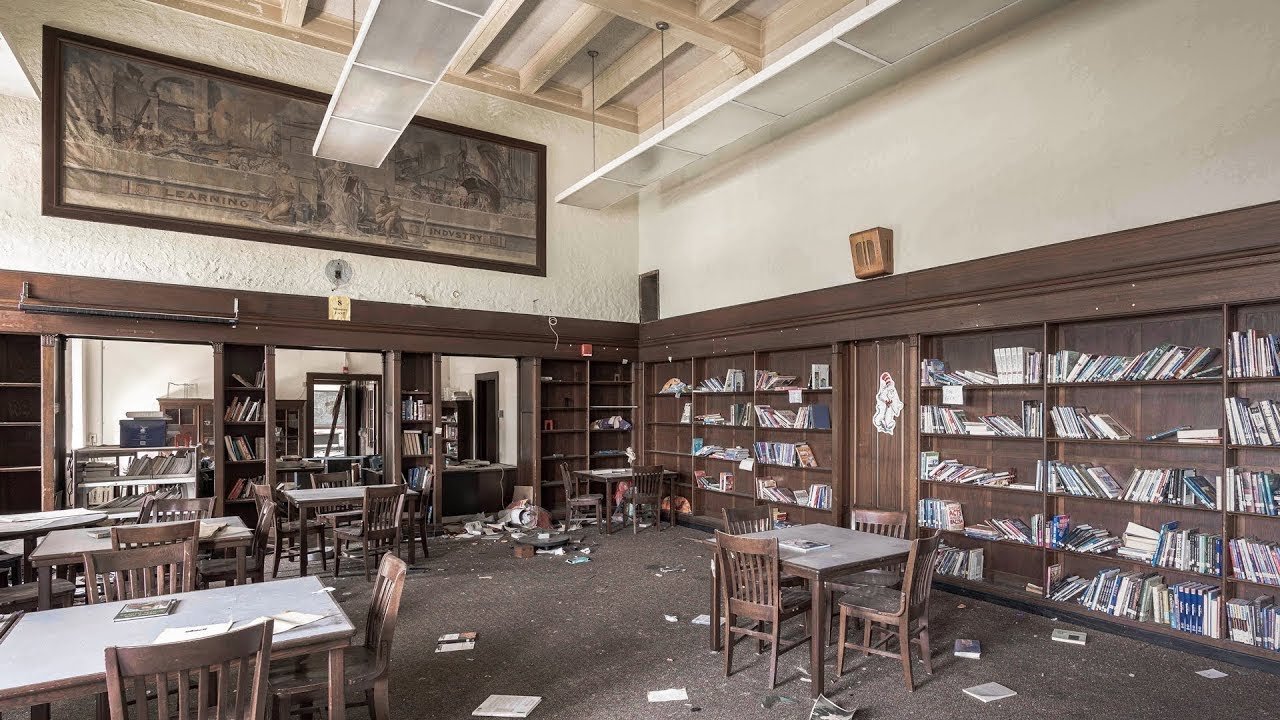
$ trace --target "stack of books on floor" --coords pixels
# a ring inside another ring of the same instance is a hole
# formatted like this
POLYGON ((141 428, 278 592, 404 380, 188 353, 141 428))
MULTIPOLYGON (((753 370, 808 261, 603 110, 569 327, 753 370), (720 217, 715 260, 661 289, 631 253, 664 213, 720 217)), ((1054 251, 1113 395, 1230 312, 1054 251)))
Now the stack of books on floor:
POLYGON ((743 370, 737 369, 728 369, 723 382, 718 378, 707 378, 700 382, 694 392, 743 392, 745 385, 745 374, 743 370))
POLYGON ((401 403, 401 419, 413 421, 431 421, 432 405, 428 400, 421 398, 404 398, 401 403))
POLYGON ((1132 436, 1129 430, 1107 413, 1091 413, 1084 407, 1057 406, 1050 409, 1050 414, 1057 437, 1072 439, 1092 439, 1129 440, 1132 436))
POLYGON ((962 505, 956 501, 933 498, 921 498, 918 502, 917 524, 921 527, 931 528, 956 532, 965 530, 962 505))
POLYGON ((423 455, 427 454, 426 444, 424 441, 424 431, 420 430, 402 430, 403 442, 403 453, 407 455, 423 455))
POLYGON ((261 437, 231 436, 224 436, 224 441, 228 454, 228 459, 234 461, 245 461, 261 459, 264 455, 265 447, 265 438, 261 437))
POLYGON ((1237 642, 1270 650, 1280 650, 1280 616, 1272 595, 1264 595, 1252 599, 1238 598, 1230 600, 1226 603, 1230 639, 1237 642))
POLYGON ((984 552, 982 548, 966 549, 952 547, 942 542, 939 547, 935 563, 935 573, 940 575, 958 577, 971 581, 980 582, 984 580, 984 552))
POLYGON ((1232 567, 1236 578, 1260 584, 1280 586, 1280 543, 1249 538, 1234 538, 1229 541, 1232 567))
MULTIPOLYGON (((1119 499, 1124 491, 1121 487, 1104 467, 1099 465, 1075 464, 1057 461, 1048 461, 1049 491, 1079 496, 1112 499, 1119 499)), ((1043 464, 1044 460, 1039 460, 1037 464, 1043 464)))
POLYGON ((1280 335, 1273 334, 1261 335, 1255 330, 1250 329, 1243 331, 1231 331, 1228 343, 1228 372, 1230 377, 1280 377, 1280 335))
POLYGON ((1153 469, 1134 468, 1128 480, 1128 487, 1122 499, 1130 501, 1217 509, 1221 477, 1215 475, 1211 481, 1194 469, 1161 468, 1153 469))
POLYGON ((1272 516, 1280 515, 1280 474, 1269 471, 1254 471, 1237 467, 1229 467, 1227 471, 1228 508, 1233 511, 1272 516))
POLYGON ((1156 552, 1152 562, 1155 566, 1209 575, 1220 575, 1222 562, 1223 546, 1221 535, 1203 532, 1198 529, 1179 529, 1178 521, 1171 521, 1162 525, 1156 552))
POLYGON ((1248 398, 1236 397, 1225 398, 1228 435, 1231 443, 1238 445, 1269 446, 1280 445, 1280 410, 1272 400, 1263 400, 1251 405, 1248 398))
POLYGON ((805 389, 795 383, 797 376, 787 375, 782 375, 776 372, 764 370, 757 370, 755 373, 755 389, 758 391, 777 391, 799 389, 805 389))
POLYGON ((224 414, 224 422, 258 422, 262 420, 263 399, 233 397, 232 403, 227 408, 224 414))
POLYGON ((963 484, 1015 487, 1021 489, 1035 490, 1035 486, 1023 485, 1016 485, 1016 470, 994 471, 982 467, 965 465, 954 459, 939 461, 937 452, 923 452, 921 456, 921 470, 926 473, 925 478, 930 481, 963 484))
POLYGON ((1062 350, 1049 357, 1048 365, 1048 382, 1053 383, 1072 383, 1195 379, 1221 377, 1221 364, 1215 365, 1220 355, 1219 348, 1194 346, 1190 347, 1176 346, 1170 343, 1162 343, 1157 347, 1136 356, 1126 356, 1083 353, 1071 350, 1062 350))

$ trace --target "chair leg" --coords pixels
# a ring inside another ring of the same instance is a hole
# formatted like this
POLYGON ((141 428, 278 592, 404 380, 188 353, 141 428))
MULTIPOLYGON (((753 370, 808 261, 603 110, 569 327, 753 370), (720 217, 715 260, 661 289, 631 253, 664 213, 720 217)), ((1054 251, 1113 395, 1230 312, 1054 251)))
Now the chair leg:
POLYGON ((327 570, 327 554, 325 545, 326 537, 322 528, 318 533, 318 542, 319 550, 321 555, 322 571, 327 570))
MULTIPOLYGON (((763 654, 764 650, 764 640, 758 637, 755 639, 756 649, 756 654, 759 655, 763 654)), ((760 621, 753 624, 753 629, 758 632, 763 632, 765 627, 764 622, 760 621)))
POLYGON ((638 520, 641 506, 636 503, 632 503, 631 507, 632 513, 633 536, 638 535, 638 520))
POLYGON ((605 531, 604 527, 602 505, 604 504, 600 501, 597 501, 595 508, 595 517, 599 533, 603 535, 605 531))
POLYGON ((732 658, 735 641, 733 631, 736 621, 735 615, 726 611, 725 616, 726 625, 723 634, 723 648, 725 677, 729 677, 731 673, 732 658))
POLYGON ((839 623, 839 636, 837 642, 837 677, 842 677, 845 670, 845 654, 847 643, 847 636, 848 614, 842 605, 840 610, 839 623))
POLYGON ((370 714, 374 720, 390 720, 389 699, 389 681, 385 679, 375 682, 372 692, 372 703, 370 707, 370 714))
POLYGON ((273 580, 277 578, 282 556, 284 553, 285 543, 278 538, 275 547, 276 551, 274 555, 272 573, 272 578, 273 580))
POLYGON ((370 582, 371 578, 370 553, 369 542, 366 536, 361 547, 362 559, 364 567, 364 575, 366 582, 370 582))
POLYGON ((869 657, 870 655, 869 649, 871 646, 873 623, 869 618, 865 617, 862 619, 863 625, 863 653, 864 657, 869 657))
POLYGON ((899 651, 903 669, 903 674, 905 683, 908 690, 914 692, 914 686, 911 660, 910 641, 908 622, 904 621, 899 624, 899 651))
POLYGON ((335 550, 333 577, 336 578, 340 576, 340 563, 342 552, 342 541, 335 537, 333 545, 335 550))
POLYGON ((931 653, 927 625, 923 625, 918 632, 918 642, 921 661, 927 674, 932 674, 931 663, 931 653))
POLYGON ((776 688, 778 657, 778 649, 780 637, 780 627, 781 623, 776 619, 770 624, 772 625, 770 642, 771 648, 771 652, 769 674, 769 686, 771 690, 776 688))

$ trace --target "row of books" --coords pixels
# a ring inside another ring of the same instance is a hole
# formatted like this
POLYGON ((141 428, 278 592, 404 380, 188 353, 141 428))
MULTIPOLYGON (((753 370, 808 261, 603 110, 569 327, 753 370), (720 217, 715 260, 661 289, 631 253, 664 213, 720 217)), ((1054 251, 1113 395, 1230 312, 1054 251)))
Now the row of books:
POLYGON ((984 580, 984 552, 983 548, 965 549, 953 547, 940 543, 935 562, 935 573, 939 575, 958 577, 971 581, 980 582, 984 580))
POLYGON ((832 491, 829 485, 823 484, 812 484, 806 489, 791 489, 778 484, 778 478, 757 478, 757 497, 762 500, 785 503, 820 509, 830 509, 832 500, 832 491))
POLYGON ((966 525, 962 531, 965 536, 977 539, 993 541, 1006 541, 1034 545, 1038 545, 1036 533, 1025 521, 1015 517, 994 518, 972 525, 966 525))
POLYGON ((728 369, 723 382, 718 378, 709 378, 701 381, 694 391, 701 392, 742 392, 745 388, 745 372, 740 369, 728 369))
POLYGON ((257 388, 259 389, 264 387, 265 373, 265 369, 258 369, 255 373, 252 381, 237 373, 232 373, 232 378, 238 382, 241 387, 252 388, 257 388))
MULTIPOLYGON (((1122 488, 1105 467, 1083 463, 1070 463, 1058 461, 1048 461, 1047 466, 1048 487, 1050 492, 1097 498, 1119 499, 1122 493, 1122 488)), ((1037 460, 1038 475, 1043 474, 1046 468, 1044 460, 1037 460)))
POLYGON ((774 371, 762 370, 757 370, 755 373, 755 389, 759 391, 780 390, 802 389, 802 387, 795 384, 797 376, 791 375, 782 375, 774 371))
POLYGON ((1272 516, 1280 515, 1280 474, 1269 471, 1252 471, 1244 468, 1228 467, 1227 474, 1228 509, 1238 512, 1244 512, 1272 516))
POLYGON ((619 414, 605 418, 600 418, 592 422, 591 429, 598 430, 628 430, 632 429, 632 423, 619 414))
POLYGON ((716 412, 696 416, 694 419, 697 424, 708 425, 721 425, 749 427, 755 414, 754 407, 748 403, 736 403, 729 406, 729 413, 728 417, 721 413, 716 412))
POLYGON ((224 422, 259 422, 263 420, 262 414, 264 401, 262 399, 244 398, 238 396, 233 398, 232 402, 226 409, 224 413, 224 422))
POLYGON ((403 447, 402 452, 406 455, 424 455, 429 453, 429 444, 423 430, 404 430, 402 433, 403 447))
POLYGON ((1034 384, 1040 382, 1042 362, 1042 353, 1037 349, 1025 347, 1012 347, 993 349, 995 373, 978 370, 947 370, 945 362, 939 359, 926 359, 921 362, 921 384, 928 386, 953 385, 983 385, 1034 384))
POLYGON ((931 528, 956 532, 964 531, 963 511, 961 502, 936 498, 922 498, 918 500, 917 517, 917 524, 921 527, 931 528))
POLYGON ((1236 397, 1225 398, 1228 435, 1231 443, 1239 445, 1273 446, 1280 445, 1280 409, 1273 400, 1262 400, 1255 404, 1251 404, 1248 398, 1236 397))
POLYGON ((1280 650, 1280 623, 1277 617, 1280 613, 1271 594, 1251 599, 1237 598, 1230 600, 1226 603, 1229 637, 1233 641, 1270 650, 1280 650))
POLYGON ((796 466, 810 468, 820 467, 810 445, 805 443, 755 442, 754 449, 756 460, 766 464, 792 467, 796 466))
POLYGON ((1244 331, 1232 331, 1228 343, 1228 356, 1227 371, 1230 377, 1280 377, 1280 335, 1272 334, 1261 335, 1255 330, 1249 329, 1244 331))
MULTIPOLYGON (((920 409, 920 431, 927 434, 947 434, 981 436, 1028 437, 1026 426, 1007 416, 1001 415, 990 415, 982 416, 977 420, 969 420, 964 410, 941 406, 923 405, 920 409)), ((1024 424, 1028 410, 1024 403, 1024 424)), ((1038 419, 1038 410, 1034 414, 1038 419)))
POLYGON ((1219 586, 1201 582, 1189 581, 1168 585, 1160 574, 1152 573, 1125 572, 1118 568, 1109 568, 1099 572, 1083 591, 1078 602, 1086 608, 1114 616, 1163 625, 1179 631, 1216 638, 1222 637, 1218 614, 1221 603, 1221 592, 1219 586))
POLYGON ((941 460, 938 452, 928 451, 920 453, 920 471, 923 479, 936 482, 993 486, 1014 487, 1018 489, 1037 490, 1036 486, 1015 484, 1017 470, 995 471, 979 466, 966 465, 954 459, 941 460))
POLYGON ((694 471, 694 478, 698 487, 705 489, 721 492, 733 492, 735 487, 735 475, 731 472, 722 472, 714 479, 708 476, 708 472, 701 470, 694 471))
POLYGON ((124 476, 133 477, 145 476, 188 475, 195 469, 196 455, 194 450, 180 456, 172 455, 140 456, 133 459, 128 466, 124 476))
POLYGON ((1151 562, 1155 566, 1210 575, 1221 575, 1223 546, 1221 535, 1202 531, 1198 529, 1180 529, 1178 521, 1172 521, 1162 525, 1156 548, 1151 562))
POLYGON ((776 409, 768 405, 755 405, 755 412, 760 427, 771 428, 816 429, 831 429, 831 418, 829 406, 823 404, 812 404, 801 406, 796 412, 784 409, 776 409))
POLYGON ((401 419, 413 421, 430 421, 432 418, 432 403, 428 400, 424 398, 404 398, 401 403, 401 419))
POLYGON ((1169 468, 1153 469, 1134 468, 1128 482, 1128 487, 1122 499, 1132 501, 1219 509, 1218 500, 1220 493, 1221 477, 1215 475, 1211 481, 1194 468, 1183 469, 1169 468))
POLYGON ((227 451, 229 460, 236 461, 246 461, 262 459, 265 455, 265 438, 260 436, 256 437, 238 436, 224 436, 224 441, 227 451))
POLYGON ((238 478, 228 491, 227 496, 228 500, 252 499, 254 496, 254 485, 264 483, 265 479, 263 475, 250 478, 238 478))
POLYGON ((1154 348, 1135 356, 1083 353, 1071 350, 1062 350, 1050 356, 1048 364, 1048 382, 1053 383, 1165 380, 1178 380, 1213 377, 1221 377, 1221 365, 1214 365, 1221 353, 1219 348, 1194 346, 1177 346, 1170 343, 1163 343, 1154 348))
MULTIPOLYGON (((411 489, 421 492, 430 489, 433 469, 431 466, 415 466, 404 469, 404 478, 407 486, 411 489)), ((431 506, 431 503, 426 503, 427 508, 431 506)))
POLYGON ((1055 515, 1046 520, 1037 514, 1032 517, 1033 537, 1038 538, 1042 546, 1054 549, 1064 549, 1080 553, 1099 554, 1115 550, 1121 546, 1121 539, 1114 536, 1105 528, 1098 528, 1083 523, 1072 527, 1070 515, 1055 515))
POLYGON ((1262 584, 1280 586, 1280 543, 1244 537, 1231 539, 1228 544, 1234 576, 1240 579, 1262 584))
POLYGON ((728 449, 718 445, 699 445, 701 438, 694 438, 694 444, 693 455, 697 457, 704 457, 716 459, 733 461, 737 462, 749 458, 749 451, 745 448, 736 446, 728 449))
POLYGON ((1131 438, 1129 430, 1107 413, 1092 413, 1085 407, 1056 406, 1049 410, 1056 437, 1075 439, 1094 439, 1127 440, 1131 438))

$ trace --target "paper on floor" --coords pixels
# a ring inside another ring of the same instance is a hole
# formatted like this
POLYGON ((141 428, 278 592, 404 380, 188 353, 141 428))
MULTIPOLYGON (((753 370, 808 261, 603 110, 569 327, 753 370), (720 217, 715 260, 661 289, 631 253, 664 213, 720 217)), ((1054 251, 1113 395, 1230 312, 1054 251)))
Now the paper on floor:
POLYGON ((811 709, 810 720, 852 720, 857 708, 851 710, 846 710, 830 700, 823 695, 819 695, 811 709))
POLYGON ((497 717, 511 717, 520 718, 527 717, 540 702, 542 698, 538 696, 524 696, 490 695, 482 704, 473 711, 472 716, 497 717))
POLYGON ((1196 672, 1196 674, 1209 679, 1219 679, 1227 676, 1227 674, 1212 668, 1196 672))
POLYGON ((452 633, 443 635, 438 638, 438 644, 435 652, 439 653, 470 650, 474 649, 477 636, 477 632, 471 631, 470 632, 452 633))
POLYGON ((689 699, 685 688, 671 688, 673 689, 649 691, 647 695, 648 701, 652 703, 657 702, 684 701, 689 699))
POLYGON ((701 625, 710 626, 710 616, 707 614, 698 615, 691 619, 691 624, 697 625, 701 625))
POLYGON ((229 621, 222 623, 216 623, 207 625, 164 628, 152 644, 165 644, 192 640, 215 636, 228 632, 231 628, 233 622, 229 621))
POLYGON ((964 693, 985 703, 1005 699, 1016 695, 1016 692, 998 683, 992 682, 964 689, 964 693))
POLYGON ((666 614, 664 617, 667 622, 675 623, 679 620, 678 616, 666 614))

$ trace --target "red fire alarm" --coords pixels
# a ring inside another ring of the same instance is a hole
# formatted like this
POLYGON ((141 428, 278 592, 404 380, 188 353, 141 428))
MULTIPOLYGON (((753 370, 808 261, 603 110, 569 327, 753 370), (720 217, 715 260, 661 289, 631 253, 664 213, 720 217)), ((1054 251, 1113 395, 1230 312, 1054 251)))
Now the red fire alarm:
POLYGON ((582 344, 580 347, 580 355, 583 357, 591 357, 592 355, 593 349, 591 344, 582 344))

